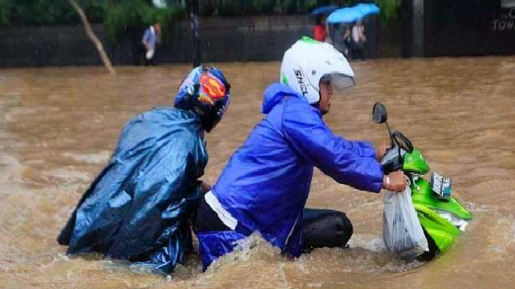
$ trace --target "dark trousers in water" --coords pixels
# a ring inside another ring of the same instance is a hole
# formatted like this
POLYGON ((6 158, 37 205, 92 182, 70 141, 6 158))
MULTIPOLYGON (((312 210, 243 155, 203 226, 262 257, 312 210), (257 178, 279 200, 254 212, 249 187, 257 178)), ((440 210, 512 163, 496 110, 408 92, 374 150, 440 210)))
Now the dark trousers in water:
POLYGON ((155 51, 153 57, 149 59, 146 58, 146 52, 147 54, 146 46, 145 48, 142 44, 139 49, 140 61, 139 65, 150 66, 156 66, 157 64, 157 56, 156 58, 158 51, 156 46, 155 51))
MULTIPOLYGON (((353 233, 353 228, 351 222, 343 212, 333 210, 319 209, 304 209, 303 216, 303 248, 304 252, 308 252, 315 248, 328 247, 345 247, 353 233)), ((224 225, 217 215, 203 199, 195 218, 195 224, 197 232, 231 231, 231 229, 224 225)))
POLYGON ((156 60, 156 56, 154 55, 152 58, 148 59, 145 56, 144 59, 144 66, 156 66, 157 64, 156 60))
POLYGON ((365 59, 365 43, 363 42, 359 43, 353 42, 351 45, 351 50, 350 52, 352 59, 361 59, 363 62, 365 59))

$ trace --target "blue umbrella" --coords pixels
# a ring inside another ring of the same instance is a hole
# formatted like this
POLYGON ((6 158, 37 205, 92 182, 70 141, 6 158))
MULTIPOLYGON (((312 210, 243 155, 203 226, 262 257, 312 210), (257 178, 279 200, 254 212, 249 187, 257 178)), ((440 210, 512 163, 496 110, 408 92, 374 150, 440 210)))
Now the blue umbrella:
POLYGON ((380 8, 375 4, 371 3, 369 4, 361 3, 351 8, 358 11, 365 16, 373 14, 379 14, 380 12, 380 8))
POLYGON ((317 8, 313 10, 310 14, 311 17, 316 17, 319 15, 328 14, 332 12, 337 9, 338 9, 338 6, 332 5, 328 5, 326 6, 322 6, 317 8))
POLYGON ((330 14, 327 20, 327 22, 331 24, 342 23, 351 23, 363 18, 365 15, 363 14, 359 11, 353 8, 343 8, 335 11, 330 14))

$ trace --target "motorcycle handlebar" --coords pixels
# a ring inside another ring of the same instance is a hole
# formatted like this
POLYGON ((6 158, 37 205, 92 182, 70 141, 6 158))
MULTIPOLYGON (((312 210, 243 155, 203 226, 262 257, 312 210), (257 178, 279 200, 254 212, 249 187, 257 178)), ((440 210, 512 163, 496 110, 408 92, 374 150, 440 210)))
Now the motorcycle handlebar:
POLYGON ((410 140, 404 135, 400 132, 399 131, 395 131, 392 135, 393 142, 401 149, 402 149, 409 153, 413 152, 414 148, 410 140))
POLYGON ((394 171, 402 170, 403 166, 403 157, 404 153, 409 153, 413 152, 414 148, 410 140, 404 135, 400 132, 396 131, 391 134, 392 143, 392 147, 389 148, 381 161, 381 164, 385 173, 388 174, 394 171))

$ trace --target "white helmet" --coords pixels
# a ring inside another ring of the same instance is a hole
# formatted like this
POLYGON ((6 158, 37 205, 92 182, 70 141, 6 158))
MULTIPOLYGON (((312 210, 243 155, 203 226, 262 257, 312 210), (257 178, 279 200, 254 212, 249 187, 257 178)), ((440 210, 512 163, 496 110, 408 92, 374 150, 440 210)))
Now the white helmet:
POLYGON ((297 92, 304 95, 310 104, 315 104, 320 100, 319 85, 321 79, 326 78, 330 81, 332 86, 338 89, 355 86, 354 73, 345 57, 330 44, 317 41, 307 37, 303 37, 285 52, 282 60, 280 80, 283 84, 287 85, 297 92))

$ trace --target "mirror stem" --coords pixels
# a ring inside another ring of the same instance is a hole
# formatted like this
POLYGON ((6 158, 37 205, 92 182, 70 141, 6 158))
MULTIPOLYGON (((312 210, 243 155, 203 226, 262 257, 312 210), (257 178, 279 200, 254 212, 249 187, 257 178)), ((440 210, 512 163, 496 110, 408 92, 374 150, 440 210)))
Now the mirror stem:
POLYGON ((394 142, 393 138, 392 133, 388 124, 388 122, 385 122, 386 127, 388 131, 391 142, 391 147, 394 147, 394 142))

